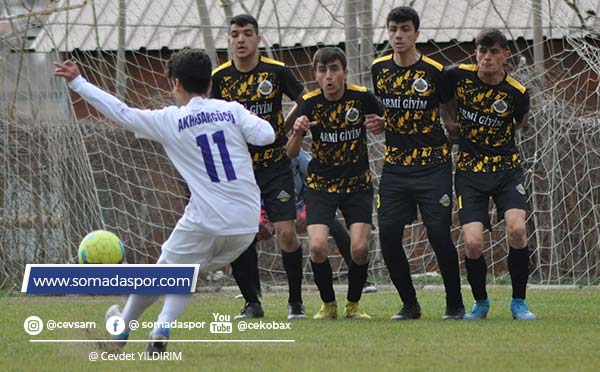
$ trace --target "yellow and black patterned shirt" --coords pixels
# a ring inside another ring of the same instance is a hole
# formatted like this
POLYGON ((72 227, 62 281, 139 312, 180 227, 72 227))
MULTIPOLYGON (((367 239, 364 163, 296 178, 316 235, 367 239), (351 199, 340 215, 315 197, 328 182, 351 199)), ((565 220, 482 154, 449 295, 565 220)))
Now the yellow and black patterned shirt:
POLYGON ((430 58, 423 56, 413 65, 404 67, 397 65, 393 60, 393 53, 375 60, 372 65, 371 70, 375 94, 381 98, 384 108, 384 113, 386 145, 384 171, 389 171, 402 174, 418 172, 450 161, 450 147, 446 136, 441 124, 439 106, 450 99, 450 94, 444 74, 443 66, 430 58))
POLYGON ((237 101, 262 118, 270 122, 275 132, 276 138, 273 144, 265 146, 248 146, 252 157, 255 171, 281 166, 285 164, 289 165, 289 160, 286 155, 285 148, 287 141, 282 106, 283 93, 292 100, 296 100, 303 90, 304 86, 284 63, 261 56, 258 65, 251 71, 243 73, 237 70, 233 62, 229 61, 221 65, 213 71, 212 76, 213 84, 211 94, 212 98, 221 99, 228 101, 237 101))
POLYGON ((376 97, 365 87, 347 84, 342 98, 337 101, 327 101, 320 88, 303 96, 300 108, 300 115, 306 115, 310 121, 315 121, 319 123, 310 129, 312 137, 312 159, 309 164, 308 169, 307 184, 309 188, 332 193, 347 193, 367 190, 371 188, 371 179, 367 146, 367 137, 365 123, 365 114, 381 114, 380 104, 376 97))
POLYGON ((459 127, 459 151, 456 168, 460 170, 475 172, 492 172, 517 168, 521 162, 514 139, 516 123, 520 122, 529 110, 530 104, 529 94, 525 87, 507 73, 501 84, 491 85, 482 82, 477 75, 478 66, 462 64, 458 66, 452 66, 447 69, 447 74, 452 91, 456 98, 457 106, 457 123, 459 127))

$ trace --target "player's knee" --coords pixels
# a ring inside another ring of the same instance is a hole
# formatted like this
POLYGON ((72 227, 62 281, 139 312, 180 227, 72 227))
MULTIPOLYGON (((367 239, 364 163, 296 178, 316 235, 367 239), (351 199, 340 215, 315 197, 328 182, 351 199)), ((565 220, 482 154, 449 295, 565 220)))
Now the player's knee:
POLYGON ((465 235, 463 239, 465 246, 465 252, 468 258, 473 259, 478 259, 481 255, 483 251, 483 236, 471 236, 465 235))
POLYGON ((327 240, 315 239, 310 241, 310 256, 312 261, 316 263, 321 263, 325 261, 328 257, 329 251, 329 245, 327 240))
POLYGON ((362 244, 357 244, 352 246, 351 251, 352 260, 357 264, 362 265, 367 263, 368 261, 368 245, 369 244, 366 243, 362 244))
POLYGON ((288 225, 279 226, 276 230, 277 238, 279 246, 281 249, 287 252, 292 252, 299 248, 299 244, 295 230, 293 227, 293 224, 288 225))
POLYGON ((524 225, 520 224, 516 224, 512 225, 507 225, 507 236, 510 247, 519 248, 526 246, 526 230, 524 225))

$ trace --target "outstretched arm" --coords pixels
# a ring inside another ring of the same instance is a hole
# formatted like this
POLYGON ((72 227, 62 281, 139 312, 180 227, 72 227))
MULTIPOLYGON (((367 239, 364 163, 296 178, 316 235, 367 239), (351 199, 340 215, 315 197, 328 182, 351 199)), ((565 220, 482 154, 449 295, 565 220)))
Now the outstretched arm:
POLYGON ((88 82, 82 77, 78 66, 73 61, 68 60, 62 63, 55 63, 56 68, 54 72, 55 76, 63 77, 68 82, 71 89, 77 93, 86 101, 108 118, 122 125, 126 128, 143 136, 160 142, 163 139, 160 122, 164 119, 162 116, 165 110, 143 110, 131 108, 114 96, 104 91, 92 84, 88 82))

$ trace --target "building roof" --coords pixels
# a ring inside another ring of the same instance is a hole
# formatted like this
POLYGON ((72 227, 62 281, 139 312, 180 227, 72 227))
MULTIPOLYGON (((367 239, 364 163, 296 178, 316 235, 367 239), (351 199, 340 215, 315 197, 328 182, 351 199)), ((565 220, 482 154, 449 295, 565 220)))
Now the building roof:
MULTIPOLYGON (((390 9, 395 6, 411 3, 421 16, 421 35, 418 42, 436 41, 440 43, 452 41, 467 42, 472 41, 477 31, 485 27, 495 27, 504 31, 510 39, 533 39, 533 13, 530 0, 424 0, 402 1, 373 0, 374 43, 386 42, 385 18, 390 9)), ((179 49, 186 47, 205 48, 201 28, 210 27, 217 49, 227 49, 227 26, 223 0, 206 0, 210 20, 210 24, 201 25, 197 5, 200 0, 137 0, 127 2, 127 17, 126 50, 146 49, 157 50, 162 48, 179 49)), ((344 42, 344 0, 280 0, 276 1, 254 0, 230 0, 232 15, 247 13, 257 16, 265 45, 278 45, 282 47, 307 46, 323 44, 334 45, 344 42)), ((92 0, 80 9, 53 13, 46 24, 31 45, 31 49, 38 51, 57 50, 61 51, 102 49, 107 50, 116 50, 118 37, 118 0, 92 0)), ((543 33, 548 38, 563 38, 565 26, 579 31, 585 27, 600 34, 600 0, 541 0, 543 7, 543 33), (566 3, 577 3, 576 11, 566 3)), ((68 0, 62 0, 55 5, 59 8, 67 4, 68 0)), ((356 1, 358 7, 364 2, 356 1)))

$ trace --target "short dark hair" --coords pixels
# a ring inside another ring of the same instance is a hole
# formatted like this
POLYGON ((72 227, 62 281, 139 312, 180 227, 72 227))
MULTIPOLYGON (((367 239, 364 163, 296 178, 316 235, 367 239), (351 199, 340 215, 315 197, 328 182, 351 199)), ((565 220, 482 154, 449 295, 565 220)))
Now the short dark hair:
POLYGON ((256 34, 258 35, 259 30, 257 21, 253 16, 246 14, 240 14, 242 15, 237 15, 231 18, 230 22, 230 26, 236 24, 234 25, 242 26, 242 27, 248 24, 251 24, 255 29, 256 34))
POLYGON ((475 42, 476 46, 480 46, 489 47, 497 43, 504 49, 508 49, 508 42, 506 37, 500 30, 492 28, 488 28, 481 31, 476 37, 475 42))
POLYGON ((186 91, 190 93, 204 94, 207 93, 211 81, 212 65, 211 61, 207 54, 202 51, 186 48, 172 54, 170 58, 167 62, 167 77, 171 80, 178 79, 186 91))
POLYGON ((340 61, 344 70, 347 68, 347 59, 345 54, 340 48, 336 47, 325 47, 318 50, 315 54, 313 58, 313 67, 316 71, 317 65, 318 63, 325 65, 336 60, 336 59, 340 61))
POLYGON ((388 28, 390 22, 399 22, 412 21, 415 31, 419 31, 420 22, 420 18, 417 12, 412 8, 408 6, 399 6, 392 9, 388 14, 386 21, 386 28, 388 28))

